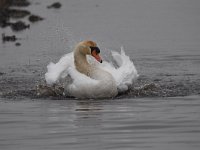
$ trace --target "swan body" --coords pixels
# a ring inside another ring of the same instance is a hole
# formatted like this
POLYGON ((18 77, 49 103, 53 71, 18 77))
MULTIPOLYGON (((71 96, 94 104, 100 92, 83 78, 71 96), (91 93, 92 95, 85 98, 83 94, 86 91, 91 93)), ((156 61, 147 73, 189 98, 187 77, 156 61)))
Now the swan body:
POLYGON ((99 54, 100 52, 95 42, 91 41, 84 41, 77 44, 73 52, 66 55, 60 59, 58 63, 54 64, 55 63, 50 63, 47 67, 48 71, 45 75, 46 82, 50 85, 58 83, 63 85, 64 89, 64 94, 68 96, 72 96, 78 98, 90 98, 94 99, 105 98, 111 98, 116 96, 120 92, 126 91, 133 81, 138 76, 137 71, 132 63, 129 58, 122 50, 121 55, 116 52, 112 52, 113 57, 119 67, 115 68, 112 64, 105 61, 101 64, 102 60, 99 54), (92 59, 95 58, 96 60, 92 59))

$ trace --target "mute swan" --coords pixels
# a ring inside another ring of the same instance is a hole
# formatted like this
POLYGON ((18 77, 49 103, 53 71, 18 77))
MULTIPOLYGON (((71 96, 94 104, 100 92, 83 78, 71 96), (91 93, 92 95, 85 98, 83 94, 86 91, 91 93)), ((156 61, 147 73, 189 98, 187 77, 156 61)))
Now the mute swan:
POLYGON ((94 57, 95 59, 101 63, 102 63, 102 60, 100 56, 99 57, 100 50, 95 42, 91 41, 85 41, 81 42, 75 47, 74 52, 74 62, 76 70, 75 70, 71 68, 68 70, 69 75, 71 76, 74 81, 74 83, 69 85, 69 84, 64 85, 65 89, 65 93, 68 95, 80 98, 101 98, 114 97, 118 94, 117 87, 117 86, 113 77, 110 73, 96 66, 92 65, 88 63, 86 55, 90 55, 94 57), (77 77, 78 75, 79 79, 73 79, 73 77, 77 77), (85 76, 80 75, 80 73, 84 74, 85 76), (75 82, 80 82, 76 84, 75 82), (78 85, 79 87, 75 86, 78 85), (92 79, 87 79, 90 78, 92 79))
POLYGON ((65 55, 55 64, 51 62, 47 67, 47 73, 45 74, 45 78, 48 85, 52 85, 56 84, 64 86, 64 95, 68 96, 72 96, 78 98, 91 98, 95 99, 102 98, 110 98, 115 97, 118 93, 127 91, 132 84, 134 79, 138 77, 137 71, 133 63, 128 56, 126 56, 124 51, 125 50, 121 49, 121 53, 111 51, 112 57, 118 67, 114 67, 110 61, 110 63, 105 61, 103 63, 100 54, 100 50, 95 42, 91 41, 84 41, 77 44, 72 52, 65 55))

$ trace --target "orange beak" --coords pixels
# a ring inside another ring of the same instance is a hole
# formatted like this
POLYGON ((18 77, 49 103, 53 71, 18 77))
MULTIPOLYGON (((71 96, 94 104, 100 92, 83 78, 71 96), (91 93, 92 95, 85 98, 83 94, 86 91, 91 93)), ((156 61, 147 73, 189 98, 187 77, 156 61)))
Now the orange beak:
POLYGON ((95 50, 91 52, 93 53, 91 54, 95 59, 101 63, 102 63, 102 60, 98 52, 98 55, 97 52, 95 50))

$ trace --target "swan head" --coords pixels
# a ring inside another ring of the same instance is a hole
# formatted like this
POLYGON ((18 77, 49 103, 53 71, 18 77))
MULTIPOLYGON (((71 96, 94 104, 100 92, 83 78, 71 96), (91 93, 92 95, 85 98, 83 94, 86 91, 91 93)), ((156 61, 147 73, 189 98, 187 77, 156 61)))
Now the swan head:
POLYGON ((102 63, 102 60, 99 54, 100 54, 100 49, 98 48, 96 43, 92 41, 84 41, 79 43, 80 46, 84 46, 87 47, 88 52, 87 50, 86 54, 93 56, 98 62, 102 63))

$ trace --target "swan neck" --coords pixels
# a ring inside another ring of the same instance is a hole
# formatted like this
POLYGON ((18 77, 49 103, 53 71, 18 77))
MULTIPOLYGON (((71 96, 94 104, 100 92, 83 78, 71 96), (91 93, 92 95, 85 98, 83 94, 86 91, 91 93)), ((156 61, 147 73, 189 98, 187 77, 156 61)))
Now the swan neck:
POLYGON ((74 61, 76 69, 81 73, 82 73, 88 76, 89 72, 89 71, 91 67, 87 60, 85 52, 84 54, 82 50, 81 52, 82 49, 78 49, 80 50, 76 50, 74 53, 74 61))

